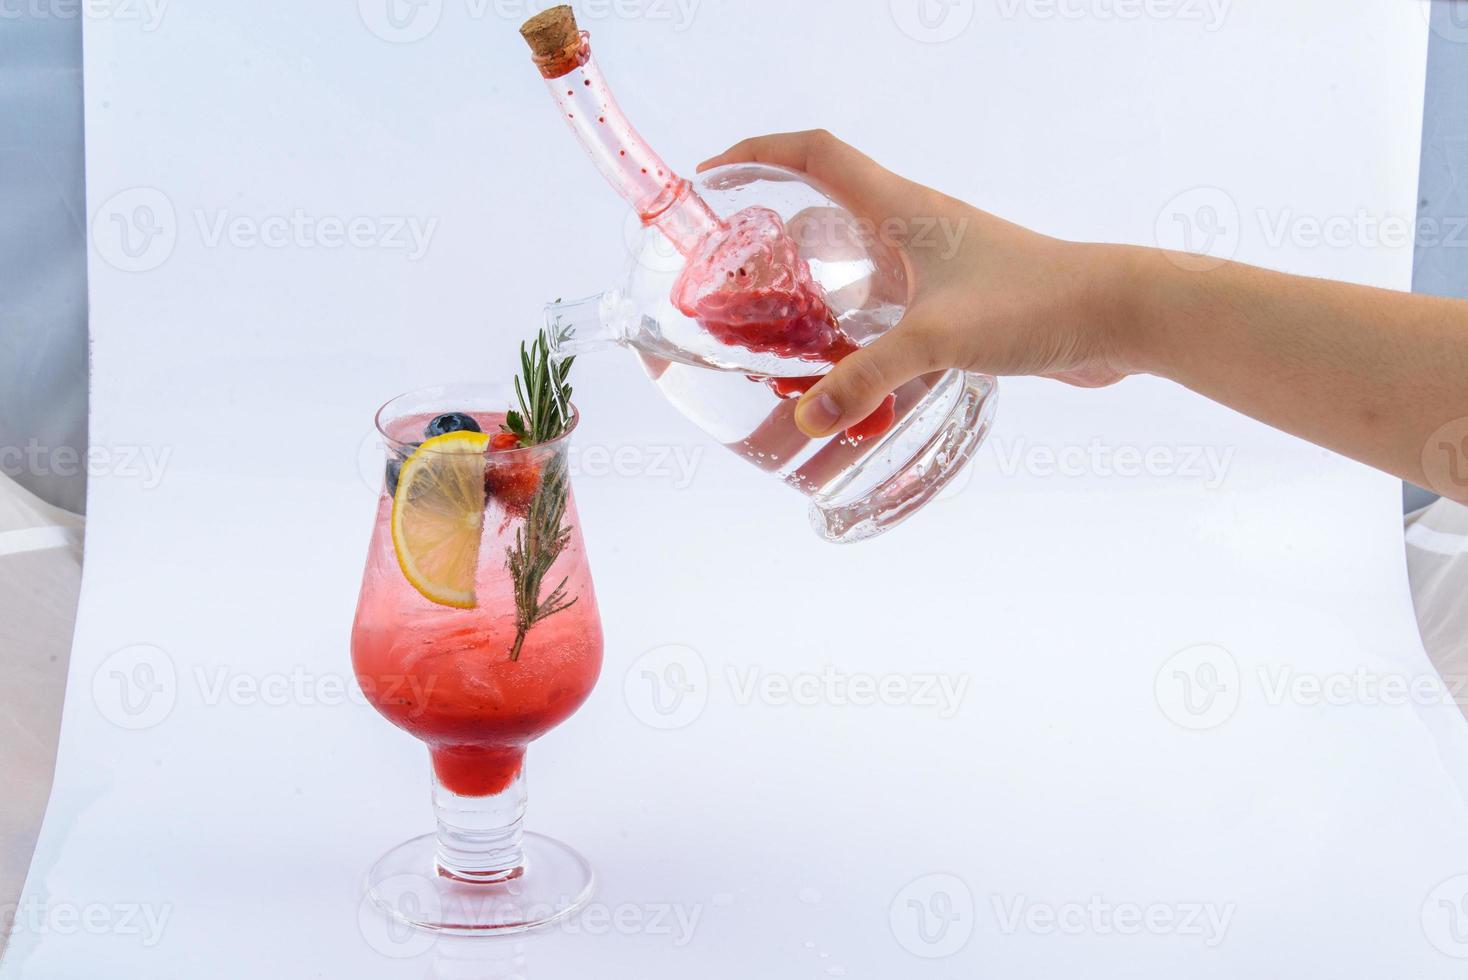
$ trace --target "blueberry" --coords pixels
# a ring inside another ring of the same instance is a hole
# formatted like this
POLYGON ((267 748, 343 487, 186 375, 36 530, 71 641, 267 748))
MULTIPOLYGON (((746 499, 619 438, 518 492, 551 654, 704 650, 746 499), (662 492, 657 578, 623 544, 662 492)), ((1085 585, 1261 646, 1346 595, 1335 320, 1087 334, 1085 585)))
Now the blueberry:
POLYGON ((388 496, 395 496, 402 468, 411 454, 419 447, 422 443, 411 443, 390 451, 389 458, 386 466, 385 483, 388 496))
POLYGON ((438 416, 429 423, 425 430, 425 437, 430 439, 457 431, 482 432, 481 428, 475 419, 466 414, 454 412, 438 416))

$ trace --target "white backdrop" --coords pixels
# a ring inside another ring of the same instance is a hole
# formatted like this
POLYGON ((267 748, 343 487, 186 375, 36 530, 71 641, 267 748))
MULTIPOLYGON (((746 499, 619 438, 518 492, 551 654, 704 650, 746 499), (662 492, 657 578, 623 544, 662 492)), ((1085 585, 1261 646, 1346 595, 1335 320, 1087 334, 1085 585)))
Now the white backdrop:
MULTIPOLYGON (((1431 680, 1413 625, 1403 568, 1398 484, 1147 378, 1097 394, 1037 381, 1006 382, 996 433, 967 482, 895 535, 842 550, 808 533, 801 500, 710 444, 664 404, 624 354, 583 361, 580 504, 608 635, 604 681, 585 710, 531 751, 531 826, 577 844, 601 874, 593 911, 577 923, 517 942, 462 943, 392 933, 358 907, 361 872, 386 846, 430 828, 423 749, 350 697, 347 639, 374 500, 363 471, 372 410, 396 391, 447 380, 504 377, 543 300, 601 290, 621 269, 628 218, 557 121, 515 29, 528 10, 513 0, 207 3, 120 5, 86 23, 94 444, 115 453, 114 471, 92 482, 86 572, 55 789, 3 977, 156 976, 851 976, 1448 976, 1462 973, 1453 904, 1468 894, 1467 734, 1455 707, 1381 693, 1381 680, 1431 680), (670 663, 687 671, 682 700, 656 682, 670 663), (356 240, 333 247, 329 221, 356 220, 356 240), (860 685, 884 682, 893 704, 861 704, 860 685)), ((681 169, 751 133, 825 125, 898 170, 1046 232, 1078 238, 1191 244, 1289 270, 1406 288, 1411 245, 1380 233, 1414 214, 1426 29, 1422 3, 1056 1, 624 2, 582 8, 625 109, 681 169)))

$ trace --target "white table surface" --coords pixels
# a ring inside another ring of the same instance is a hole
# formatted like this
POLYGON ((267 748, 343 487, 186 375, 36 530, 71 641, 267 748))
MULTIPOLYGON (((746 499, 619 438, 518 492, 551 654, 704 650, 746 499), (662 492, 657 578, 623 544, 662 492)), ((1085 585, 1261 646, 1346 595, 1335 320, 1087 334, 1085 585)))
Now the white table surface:
MULTIPOLYGON (((1427 676, 1405 585, 1397 483, 1147 378, 1096 394, 1038 381, 1006 382, 996 434, 963 487, 894 535, 844 550, 809 534, 800 500, 710 444, 657 398, 628 356, 610 355, 578 366, 585 466, 577 489, 609 642, 602 684, 583 712, 531 750, 531 826, 577 844, 600 872, 595 907, 579 923, 516 942, 462 943, 395 934, 359 907, 361 872, 386 846, 430 828, 424 750, 342 691, 350 685, 347 639, 374 500, 360 465, 374 407, 395 392, 438 381, 504 376, 543 299, 592 293, 617 277, 627 216, 558 123, 515 31, 523 4, 431 0, 396 34, 378 4, 212 3, 169 3, 157 19, 91 16, 86 28, 94 444, 163 460, 159 479, 121 465, 92 483, 85 574, 55 786, 3 977, 644 977, 1461 976, 1450 908, 1468 889, 1468 730, 1453 706, 1373 699, 1369 679, 1427 676), (298 236, 277 248, 213 231, 236 218, 246 233, 297 211, 314 219, 366 217, 373 236, 405 217, 433 229, 426 254, 298 236), (835 691, 788 704, 778 685, 831 669, 914 691, 907 704, 864 704, 835 691), (659 714, 642 671, 662 657, 691 669, 695 688, 672 717, 659 714), (126 253, 115 221, 147 222, 162 233, 126 253), (940 677, 963 692, 949 708, 915 694, 940 677), (1223 680, 1214 702, 1184 702, 1179 684, 1223 680), (608 473, 595 454, 623 448, 624 474, 608 473), (1151 473, 1118 473, 1151 450, 1151 473), (1345 698, 1311 698, 1311 677, 1345 698), (697 464, 680 480, 663 457, 697 464)), ((1312 244, 1308 221, 1413 215, 1427 23, 1418 2, 1350 6, 1322 0, 1149 4, 963 0, 930 29, 907 1, 628 3, 584 17, 627 110, 679 168, 751 132, 825 125, 909 175, 1056 235, 1147 242, 1178 233, 1177 217, 1224 230, 1214 249, 1294 271, 1407 287, 1411 249, 1354 231, 1337 244, 1312 244)))

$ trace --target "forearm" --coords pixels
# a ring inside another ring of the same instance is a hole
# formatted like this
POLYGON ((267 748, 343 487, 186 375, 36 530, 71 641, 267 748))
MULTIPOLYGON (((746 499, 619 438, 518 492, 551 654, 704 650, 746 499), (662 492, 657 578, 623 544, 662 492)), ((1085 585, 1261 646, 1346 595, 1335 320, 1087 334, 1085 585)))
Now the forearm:
POLYGON ((1167 378, 1266 423, 1416 483, 1434 484, 1460 498, 1468 495, 1468 485, 1444 486, 1426 467, 1441 468, 1448 449, 1433 445, 1445 424, 1468 418, 1468 302, 1415 295, 1282 274, 1232 263, 1200 272, 1187 268, 1190 259, 1151 249, 1115 249, 1108 264, 1116 270, 1108 315, 1134 368, 1167 378))

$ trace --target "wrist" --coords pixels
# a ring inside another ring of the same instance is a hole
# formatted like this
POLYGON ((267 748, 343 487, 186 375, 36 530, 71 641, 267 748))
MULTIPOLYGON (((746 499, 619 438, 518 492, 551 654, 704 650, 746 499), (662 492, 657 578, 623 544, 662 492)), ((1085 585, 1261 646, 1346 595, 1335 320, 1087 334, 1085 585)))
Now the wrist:
POLYGON ((1128 246, 1101 244, 1080 245, 1085 282, 1083 315, 1087 328, 1094 331, 1109 363, 1124 373, 1166 375, 1164 349, 1157 311, 1160 295, 1166 287, 1166 263, 1158 263, 1156 250, 1128 246))

